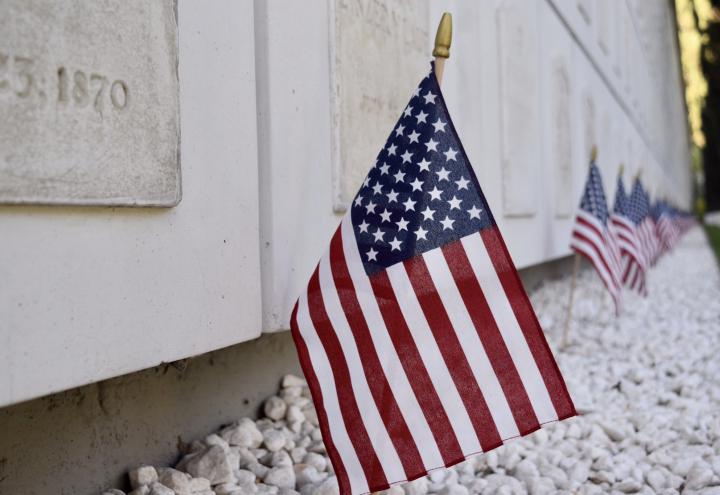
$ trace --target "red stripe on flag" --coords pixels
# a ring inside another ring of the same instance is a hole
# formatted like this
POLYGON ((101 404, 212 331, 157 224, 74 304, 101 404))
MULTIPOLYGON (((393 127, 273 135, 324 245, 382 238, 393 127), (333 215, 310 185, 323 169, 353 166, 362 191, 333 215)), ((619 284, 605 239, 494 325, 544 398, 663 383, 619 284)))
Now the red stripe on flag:
POLYGON ((341 411, 346 430, 351 440, 370 487, 373 491, 383 490, 389 487, 384 471, 377 456, 366 430, 354 395, 349 371, 342 347, 326 313, 319 282, 319 269, 316 268, 309 282, 308 289, 308 306, 310 315, 333 371, 333 377, 335 381, 338 400, 342 404, 341 411))
POLYGON ((640 284, 641 278, 640 280, 641 274, 641 270, 640 270, 638 265, 636 265, 636 268, 635 275, 632 281, 631 287, 634 289, 640 290, 641 288, 641 282, 640 284))
POLYGON ((319 420, 319 424, 326 449, 330 458, 335 472, 338 479, 339 489, 341 493, 350 493, 351 489, 349 478, 341 457, 334 443, 329 428, 329 422, 325 408, 322 394, 317 376, 312 365, 307 346, 298 328, 297 319, 298 303, 296 303, 292 312, 291 319, 291 332, 297 351, 299 360, 308 383, 313 401, 319 420))
POLYGON ((576 220, 576 223, 581 224, 595 232, 601 243, 602 242, 608 257, 604 256, 599 248, 599 246, 585 235, 577 231, 573 231, 573 236, 580 238, 593 245, 599 258, 602 260, 608 273, 612 279, 613 283, 620 285, 619 275, 615 269, 610 269, 611 265, 616 266, 609 257, 613 255, 610 241, 607 236, 600 232, 597 227, 579 215, 576 220))
MULTIPOLYGON (((610 269, 608 260, 606 258, 603 252, 596 243, 582 233, 574 230, 572 236, 581 240, 592 247, 603 266, 605 272, 608 276, 614 287, 611 287, 606 283, 607 288, 611 293, 620 286, 620 282, 618 279, 618 275, 614 271, 610 269)), ((593 265, 594 261, 588 257, 593 265)), ((595 267, 598 269, 602 267, 595 267)))
POLYGON ((426 473, 420 454, 386 377, 373 342, 367 323, 357 298, 355 288, 346 264, 345 254, 343 249, 341 228, 337 230, 330 243, 330 265, 338 296, 360 354, 363 367, 371 393, 385 426, 399 456, 408 479, 418 478, 426 473))
POLYGON ((623 274, 622 277, 622 282, 627 285, 629 282, 630 277, 633 272, 635 264, 630 258, 626 258, 627 261, 625 265, 625 269, 623 274))
POLYGON ((539 323, 503 240, 496 227, 483 229, 480 233, 516 318, 528 344, 555 408, 559 420, 577 415, 572 401, 539 323))
POLYGON ((521 435, 527 434, 538 429, 540 425, 521 379, 490 309, 482 289, 474 273, 461 242, 457 241, 445 245, 442 249, 446 261, 465 305, 508 402, 521 435))
POLYGON ((462 347, 424 261, 422 255, 407 259, 403 262, 410 281, 429 326, 470 418, 483 450, 488 451, 502 444, 502 440, 498 432, 484 397, 474 376, 462 347))
POLYGON ((382 316, 403 368, 425 417, 444 461, 445 465, 449 466, 461 460, 465 457, 444 408, 420 355, 415 342, 405 320, 386 271, 380 271, 369 277, 382 316))

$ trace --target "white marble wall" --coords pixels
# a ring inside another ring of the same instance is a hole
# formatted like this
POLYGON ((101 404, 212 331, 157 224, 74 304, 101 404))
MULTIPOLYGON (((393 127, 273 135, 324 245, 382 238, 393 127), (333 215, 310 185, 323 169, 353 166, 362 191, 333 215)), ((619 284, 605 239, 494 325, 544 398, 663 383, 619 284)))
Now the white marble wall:
POLYGON ((257 149, 253 19, 253 4, 249 1, 226 0, 207 10, 199 2, 181 1, 178 9, 181 148, 183 199, 175 209, 15 206, 0 206, 0 363, 0 406, 168 362, 257 337, 261 331, 257 149))
MULTIPOLYGON (((583 183, 592 144, 599 146, 599 163, 612 201, 618 165, 624 162, 626 184, 642 169, 642 178, 652 192, 688 207, 690 198, 689 154, 680 73, 671 5, 663 0, 628 2, 620 0, 488 0, 480 2, 429 0, 427 30, 432 34, 443 10, 454 13, 454 38, 443 87, 452 116, 518 267, 525 267, 567 255, 570 230, 583 183)), ((323 188, 329 171, 326 162, 302 159, 305 147, 328 147, 327 134, 304 133, 298 147, 285 146, 273 160, 261 161, 261 168, 285 168, 291 159, 293 168, 268 186, 276 197, 261 196, 261 211, 269 212, 273 222, 260 222, 268 245, 264 245, 264 331, 287 329, 289 310, 324 248, 339 218, 337 205, 348 198, 323 188), (313 194, 301 197, 296 184, 314 183, 313 194), (277 197, 291 198, 295 209, 278 207, 277 197)), ((323 22, 337 27, 338 5, 350 3, 332 0, 313 4, 316 14, 311 24, 294 22, 302 9, 283 2, 275 3, 277 32, 266 39, 268 46, 284 46, 274 54, 276 66, 292 66, 299 55, 315 69, 302 75, 303 85, 322 87, 327 77, 336 82, 348 72, 410 90, 425 69, 417 47, 410 49, 397 41, 401 34, 387 38, 385 44, 343 46, 345 68, 326 66, 330 76, 318 68, 325 67, 326 54, 286 46, 285 36, 301 39, 316 35, 323 22), (398 60, 398 50, 408 50, 401 81, 388 76, 385 63, 398 60), (408 60, 416 61, 416 77, 409 76, 408 60)), ((338 143, 356 157, 365 157, 337 167, 337 160, 331 160, 330 174, 348 191, 364 176, 392 123, 392 104, 398 113, 406 101, 401 92, 389 97, 387 89, 382 96, 382 113, 357 111, 342 118, 370 125, 374 140, 338 138, 336 125, 315 113, 315 121, 331 127, 330 147, 338 143)), ((264 114, 280 128, 267 134, 278 142, 298 129, 313 110, 317 93, 309 100, 295 102, 300 114, 288 119, 283 108, 264 114)), ((388 15, 392 1, 356 2, 369 7, 355 21, 373 25, 372 15, 388 15)), ((276 76, 269 98, 293 93, 300 80, 276 76)), ((429 59, 433 38, 429 35, 424 49, 429 59)), ((369 99, 377 91, 363 85, 369 99)), ((399 23, 399 30, 408 29, 407 23, 399 23)), ((379 27, 374 40, 384 32, 379 27)), ((344 84, 354 85, 350 76, 344 84)))
POLYGON ((619 163, 624 162, 628 183, 640 167, 650 190, 688 207, 690 199, 689 154, 671 4, 663 0, 433 0, 397 3, 391 0, 227 1, 208 9, 193 1, 178 1, 181 139, 182 203, 168 210, 48 207, 0 207, 0 279, 0 360, 7 364, 0 378, 0 406, 256 338, 261 332, 287 330, 290 310, 341 217, 342 207, 367 169, 430 59, 433 34, 442 10, 454 14, 454 40, 442 85, 453 119, 518 267, 525 267, 567 255, 569 234, 593 142, 599 146, 599 163, 611 196, 619 163))

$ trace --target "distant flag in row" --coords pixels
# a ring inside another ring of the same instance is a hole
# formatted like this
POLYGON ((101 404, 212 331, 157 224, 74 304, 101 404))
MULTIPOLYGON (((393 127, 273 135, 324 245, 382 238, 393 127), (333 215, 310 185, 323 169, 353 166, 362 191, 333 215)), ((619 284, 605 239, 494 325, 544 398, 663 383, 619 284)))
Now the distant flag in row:
POLYGON ((625 191, 622 175, 618 174, 614 207, 611 216, 611 222, 621 253, 621 277, 623 285, 642 294, 646 294, 645 275, 647 264, 646 256, 641 241, 638 226, 633 220, 636 216, 637 206, 631 202, 625 191))
POLYGON ((591 162, 588 176, 572 232, 570 246, 576 253, 586 257, 594 267, 614 301, 616 312, 620 310, 620 298, 622 287, 622 275, 620 249, 610 224, 610 214, 600 173, 593 156, 591 162))
POLYGON ((633 209, 633 219, 638 226, 638 230, 642 245, 644 254, 649 266, 654 264, 659 251, 659 241, 657 235, 655 222, 653 218, 650 214, 650 199, 641 182, 638 176, 635 181, 633 187, 630 197, 631 208, 633 209))
POLYGON ((642 294, 647 295, 646 276, 649 268, 656 263, 659 257, 673 248, 682 235, 695 223, 691 215, 676 208, 663 200, 651 205, 650 197, 639 178, 635 179, 631 193, 626 193, 621 175, 618 176, 613 210, 609 213, 601 175, 593 157, 573 229, 570 245, 575 252, 587 258, 595 269, 612 297, 617 311, 620 307, 621 294, 623 286, 642 294))

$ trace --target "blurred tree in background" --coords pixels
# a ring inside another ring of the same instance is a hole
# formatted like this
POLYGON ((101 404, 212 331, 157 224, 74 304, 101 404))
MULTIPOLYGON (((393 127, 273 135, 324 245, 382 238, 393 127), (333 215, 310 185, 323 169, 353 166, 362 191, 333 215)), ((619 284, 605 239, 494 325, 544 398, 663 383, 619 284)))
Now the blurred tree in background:
POLYGON ((676 8, 684 78, 686 83, 686 98, 694 148, 693 155, 693 163, 696 179, 698 206, 703 205, 709 210, 720 210, 720 0, 676 0, 676 8))
MULTIPOLYGON (((704 165, 706 197, 708 210, 715 210, 720 209, 720 19, 718 15, 718 7, 720 7, 720 0, 709 0, 712 7, 712 15, 706 19, 705 26, 702 32, 701 68, 707 82, 707 92, 702 113, 702 125, 706 139, 704 151, 704 165)), ((700 29, 700 19, 695 8, 695 21, 700 29)))

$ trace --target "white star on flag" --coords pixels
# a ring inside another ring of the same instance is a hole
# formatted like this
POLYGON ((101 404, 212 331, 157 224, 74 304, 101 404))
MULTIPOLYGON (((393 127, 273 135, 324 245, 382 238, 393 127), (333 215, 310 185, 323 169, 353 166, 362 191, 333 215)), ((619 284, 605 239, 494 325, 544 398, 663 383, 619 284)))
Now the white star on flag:
POLYGON ((457 151, 451 148, 450 147, 447 151, 443 152, 445 154, 446 158, 447 161, 456 160, 457 151))
POLYGON ((436 141, 435 140, 431 138, 425 143, 426 149, 428 152, 433 151, 437 151, 437 145, 440 143, 436 141))

